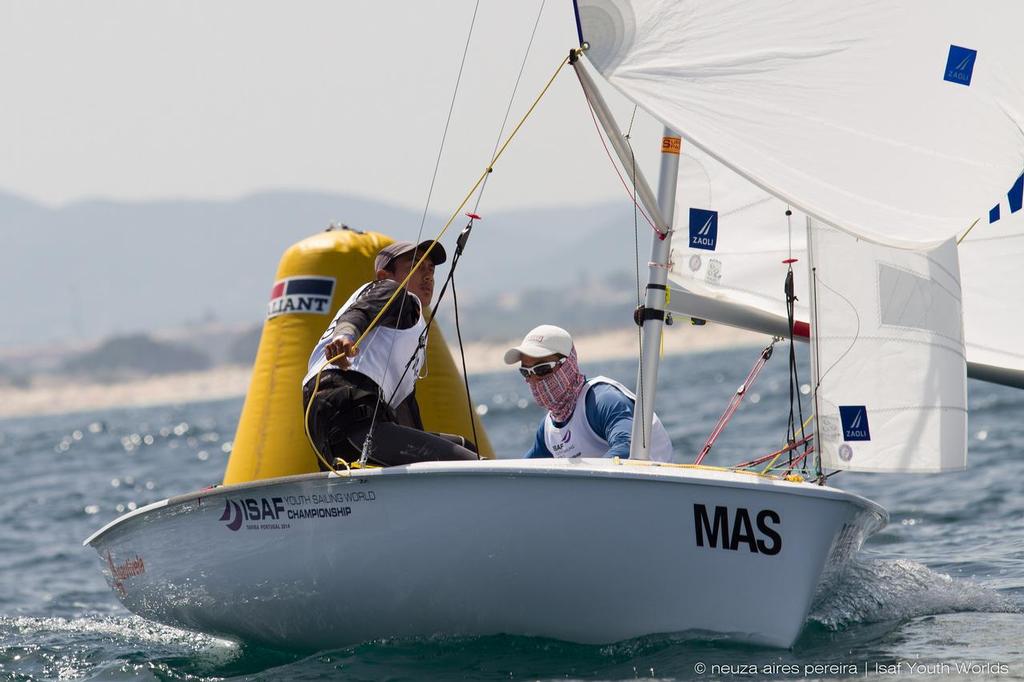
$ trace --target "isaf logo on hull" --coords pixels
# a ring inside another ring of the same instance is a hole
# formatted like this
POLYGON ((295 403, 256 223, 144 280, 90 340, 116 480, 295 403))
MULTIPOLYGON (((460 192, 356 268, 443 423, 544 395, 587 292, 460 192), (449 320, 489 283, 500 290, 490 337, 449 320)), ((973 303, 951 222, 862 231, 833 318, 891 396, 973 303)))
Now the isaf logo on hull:
POLYGON ((268 498, 248 498, 237 501, 233 500, 225 500, 224 510, 219 520, 226 522, 226 527, 233 531, 239 530, 245 521, 257 522, 269 520, 279 520, 285 510, 283 498, 279 497, 268 498))
POLYGON ((696 546, 734 551, 745 549, 751 552, 771 556, 776 555, 782 550, 782 538, 778 528, 781 524, 780 514, 770 509, 761 510, 753 514, 745 508, 740 507, 731 512, 727 506, 715 506, 711 515, 704 504, 694 504, 694 518, 696 546))

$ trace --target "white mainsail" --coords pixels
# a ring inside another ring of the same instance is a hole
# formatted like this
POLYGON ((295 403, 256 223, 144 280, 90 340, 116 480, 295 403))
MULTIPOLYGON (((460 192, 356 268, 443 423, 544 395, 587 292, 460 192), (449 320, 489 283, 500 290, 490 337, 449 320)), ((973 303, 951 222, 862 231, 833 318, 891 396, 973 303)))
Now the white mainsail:
POLYGON ((1014 189, 1024 167, 1024 90, 1022 84, 1024 4, 1016 0, 994 0, 978 8, 941 0, 778 2, 744 0, 580 0, 581 37, 590 45, 586 56, 613 85, 655 117, 762 188, 825 222, 884 243, 936 243, 962 231, 1014 189))
MULTIPOLYGON (((674 241, 674 265, 669 277, 675 284, 714 301, 733 303, 786 317, 783 285, 786 269, 783 260, 795 257, 796 319, 809 322, 807 287, 806 214, 796 210, 779 200, 683 140, 675 215, 680 237, 674 241), (690 215, 699 216, 701 211, 716 212, 716 232, 713 246, 692 242, 689 232, 698 233, 703 223, 689 226, 690 215)), ((1024 351, 1019 340, 1024 337, 1024 320, 1019 313, 1019 291, 1008 283, 1016 281, 1024 255, 1024 210, 1012 210, 1017 205, 1004 196, 1000 217, 985 215, 958 246, 962 278, 966 349, 973 376, 1003 383, 1019 383, 1014 377, 1024 374, 1024 351)))
POLYGON ((881 471, 939 471, 963 468, 966 460, 966 366, 962 295, 956 238, 984 218, 997 227, 965 243, 966 285, 979 291, 972 308, 978 320, 972 347, 982 370, 1008 368, 1020 377, 1024 362, 1014 345, 1017 325, 1007 324, 1007 292, 998 289, 1006 268, 987 268, 1001 244, 1022 250, 1012 219, 1024 212, 1024 89, 1022 85, 1024 2, 996 0, 979 12, 940 0, 786 3, 749 0, 580 0, 580 31, 588 58, 611 84, 710 158, 682 158, 674 228, 687 242, 675 254, 672 279, 685 290, 673 292, 668 309, 694 315, 716 303, 725 322, 776 331, 785 320, 784 261, 795 259, 799 319, 811 322, 818 434, 825 467, 881 471), (808 259, 801 224, 820 237, 808 259), (814 285, 812 310, 806 284, 814 285))

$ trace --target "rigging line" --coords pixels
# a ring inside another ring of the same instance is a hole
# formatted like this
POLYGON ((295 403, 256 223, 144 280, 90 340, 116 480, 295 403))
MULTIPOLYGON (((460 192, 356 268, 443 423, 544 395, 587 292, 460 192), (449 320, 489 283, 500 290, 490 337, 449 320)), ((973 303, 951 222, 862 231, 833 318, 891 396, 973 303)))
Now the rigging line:
MULTIPOLYGON (((546 0, 542 0, 528 44, 526 48, 519 72, 517 76, 497 138, 492 152, 492 156, 496 151, 499 144, 509 117, 532 46, 546 2, 546 0)), ((479 206, 488 181, 486 178, 480 190, 475 203, 473 213, 478 213, 479 206)))
MULTIPOLYGON (((459 90, 481 0, 477 0, 475 4, 454 88, 441 138, 428 192, 416 238, 415 243, 420 243, 435 185, 457 97, 459 90)), ((380 403, 381 392, 378 396, 371 419, 370 426, 365 440, 360 463, 365 463, 371 442, 380 403)), ((393 338, 385 362, 386 366, 390 365, 396 339, 393 338)), ((407 297, 403 296, 398 309, 397 320, 401 319, 407 297)), ((421 302, 420 312, 421 316, 424 304, 429 306, 429 301, 425 303, 421 302)))
MULTIPOLYGON (((633 204, 634 210, 633 214, 634 230, 634 257, 636 277, 637 309, 642 305, 640 283, 640 262, 638 228, 638 213, 639 209, 638 202, 634 199, 633 204)), ((643 361, 638 363, 638 386, 639 392, 636 406, 639 410, 642 419, 644 414, 643 403, 644 390, 643 377, 643 361)), ((635 154, 627 133, 626 143, 630 150, 632 171, 633 191, 633 196, 636 197, 636 171, 635 154)), ((643 318, 638 328, 638 346, 639 356, 643 358, 643 318)), ((647 447, 646 438, 646 429, 642 426, 640 430, 642 447, 647 447)), ((634 420, 636 411, 634 409, 634 420)))
MULTIPOLYGON (((790 393, 790 406, 787 438, 795 442, 797 435, 794 420, 793 400, 795 395, 797 403, 797 413, 801 424, 800 431, 801 436, 805 436, 805 424, 803 420, 802 401, 800 394, 800 385, 794 339, 795 319, 795 303, 797 299, 795 293, 793 263, 796 259, 792 258, 792 209, 788 204, 785 213, 787 220, 787 226, 789 241, 789 256, 786 261, 787 267, 787 273, 785 286, 787 317, 790 341, 789 355, 790 393)), ((789 461, 790 467, 792 467, 792 454, 790 454, 789 461)))
MULTIPOLYGON (((429 247, 421 255, 399 287, 392 295, 353 346, 358 348, 367 335, 376 325, 394 300, 401 289, 406 286, 412 276, 429 256, 434 247, 447 231, 488 175, 494 170, 494 166, 507 149, 522 127, 535 110, 541 100, 548 91, 563 67, 568 63, 569 57, 565 56, 536 98, 487 166, 456 208, 429 247)), ((328 363, 338 358, 332 358, 328 363)))
POLYGON ((978 217, 957 240, 957 245, 959 245, 968 235, 978 223, 981 220, 978 217))
MULTIPOLYGON (((353 348, 358 348, 367 335, 372 331, 398 295, 405 287, 413 275, 417 271, 475 193, 493 170, 495 165, 548 91, 563 67, 569 62, 568 54, 558 66, 541 91, 487 166, 467 193, 433 241, 416 262, 404 279, 361 335, 353 344, 353 348)), ((321 367, 320 372, 329 364, 338 358, 333 358, 321 367)))
MULTIPOLYGON (((811 345, 810 351, 813 355, 812 360, 812 366, 818 369, 817 376, 812 375, 811 381, 815 384, 812 393, 812 413, 817 419, 815 432, 820 431, 820 419, 816 415, 820 415, 819 394, 821 384, 819 334, 809 338, 811 345)), ((818 290, 817 285, 818 281, 816 269, 813 262, 813 251, 811 243, 811 231, 808 229, 807 238, 808 242, 807 249, 810 271, 811 301, 813 306, 812 315, 812 320, 820 320, 818 309, 818 290)), ((819 486, 827 482, 827 477, 822 478, 821 451, 819 440, 815 461, 819 486)))
MULTIPOLYGON (((804 443, 798 442, 784 445, 782 448, 771 453, 728 467, 731 469, 737 469, 757 466, 764 463, 773 458, 781 455, 794 448, 798 447, 804 443)), ((807 440, 813 438, 813 433, 806 436, 807 440)))
MULTIPOLYGON (((805 423, 803 419, 802 402, 797 359, 795 349, 794 333, 795 325, 795 305, 796 297, 793 291, 793 273, 791 264, 787 276, 787 315, 790 332, 789 365, 790 377, 790 398, 789 435, 792 441, 797 439, 796 423, 800 423, 800 435, 804 436, 805 423), (794 423, 793 399, 795 395, 798 422, 794 423)), ((790 466, 792 466, 792 455, 790 455, 790 466)))
POLYGON ((425 205, 417 235, 417 242, 422 234, 433 193, 446 140, 463 73, 474 28, 479 8, 480 0, 477 0, 474 10, 461 61, 442 136, 425 205))
POLYGON ((452 286, 453 304, 455 315, 457 337, 459 345, 463 377, 469 411, 469 417, 473 435, 473 442, 479 458, 480 443, 476 427, 476 416, 470 391, 464 351, 464 344, 461 335, 461 330, 458 313, 458 309, 457 296, 454 278, 452 278, 452 286))
MULTIPOLYGON (((450 283, 454 287, 454 273, 461 259, 462 249, 457 247, 454 252, 448 274, 436 301, 430 311, 430 316, 418 338, 417 347, 407 362, 394 390, 387 400, 389 405, 396 394, 420 351, 424 351, 424 367, 426 363, 426 347, 429 333, 444 296, 450 283)), ((466 229, 472 226, 473 219, 471 219, 466 229)), ((423 378, 426 376, 421 374, 419 378, 423 378)), ((416 371, 419 372, 419 366, 416 371)))
POLYGON ((582 28, 578 4, 578 0, 573 0, 574 15, 579 43, 580 48, 586 47, 586 42, 583 37, 582 28))
MULTIPOLYGON (((807 420, 803 422, 801 429, 801 439, 792 441, 790 444, 785 445, 783 449, 778 451, 775 456, 765 468, 764 471, 771 469, 782 454, 789 452, 792 460, 792 452, 802 445, 805 446, 805 452, 803 456, 806 456, 807 446, 815 434, 806 434, 804 431, 814 417, 813 413, 807 420)), ((791 463, 788 468, 793 468, 791 463)))
MULTIPOLYGON (((826 377, 845 357, 850 352, 860 337, 860 317, 855 307, 852 302, 837 291, 822 281, 820 285, 841 299, 850 307, 856 321, 856 329, 853 334, 850 344, 828 368, 823 372, 819 372, 817 383, 819 387, 826 377)), ((815 287, 815 302, 817 308, 817 290, 815 287)), ((818 279, 814 280, 816 286, 818 279)))
MULTIPOLYGON (((793 273, 791 263, 788 268, 785 284, 786 304, 789 342, 790 340, 788 373, 789 395, 789 412, 787 426, 786 441, 791 442, 796 441, 796 431, 794 423, 794 395, 799 401, 799 384, 795 377, 794 324, 794 312, 793 273)), ((792 465, 792 458, 790 454, 790 465, 792 465)))
POLYGON ((793 258, 792 253, 792 212, 791 208, 787 203, 786 212, 788 228, 788 258, 791 259, 793 258))
MULTIPOLYGON (((493 172, 493 168, 548 91, 558 75, 570 59, 568 54, 559 64, 541 91, 495 155, 488 166, 470 189, 431 244, 415 264, 406 277, 361 335, 353 344, 353 348, 358 348, 369 333, 376 325, 395 299, 398 293, 407 283, 457 217, 489 173, 493 172)), ((320 453, 310 435, 308 422, 312 398, 306 408, 304 427, 307 438, 320 461, 325 463, 331 471, 337 475, 342 475, 320 453)), ((336 356, 326 360, 318 371, 313 396, 318 391, 321 375, 326 366, 337 360, 341 356, 336 356)), ((345 462, 347 468, 349 463, 345 462)))
POLYGON ((770 344, 762 350, 747 376, 732 396, 725 410, 716 423, 700 452, 695 460, 694 464, 701 464, 725 428, 736 412, 765 365, 772 356, 777 339, 773 338, 770 344))
POLYGON ((639 211, 647 223, 660 235, 661 233, 651 219, 638 204, 635 192, 631 192, 628 185, 620 172, 618 167, 611 155, 606 143, 595 113, 588 99, 587 104, 589 110, 600 140, 612 166, 631 200, 639 211))
POLYGON ((628 140, 631 136, 631 133, 635 118, 638 109, 638 105, 635 105, 631 116, 629 125, 624 137, 628 140))

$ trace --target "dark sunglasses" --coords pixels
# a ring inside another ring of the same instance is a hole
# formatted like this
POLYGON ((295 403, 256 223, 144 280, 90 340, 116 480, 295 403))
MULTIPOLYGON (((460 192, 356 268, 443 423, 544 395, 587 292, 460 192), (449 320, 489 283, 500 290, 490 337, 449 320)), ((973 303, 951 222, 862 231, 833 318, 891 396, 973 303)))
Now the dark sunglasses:
POLYGON ((558 360, 538 364, 531 367, 519 367, 520 374, 525 378, 532 376, 542 377, 551 373, 568 359, 563 357, 558 360))

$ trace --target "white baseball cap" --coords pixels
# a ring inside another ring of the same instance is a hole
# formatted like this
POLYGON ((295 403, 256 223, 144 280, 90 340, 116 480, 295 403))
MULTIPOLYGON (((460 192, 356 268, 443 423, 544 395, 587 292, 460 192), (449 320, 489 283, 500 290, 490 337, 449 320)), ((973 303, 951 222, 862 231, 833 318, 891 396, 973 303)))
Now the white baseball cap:
POLYGON ((565 330, 559 327, 551 325, 540 325, 527 333, 521 344, 506 351, 504 355, 505 364, 514 364, 521 361, 522 356, 534 358, 557 354, 564 356, 569 356, 573 348, 572 336, 565 330))

